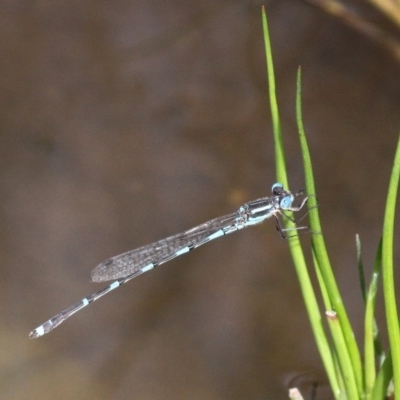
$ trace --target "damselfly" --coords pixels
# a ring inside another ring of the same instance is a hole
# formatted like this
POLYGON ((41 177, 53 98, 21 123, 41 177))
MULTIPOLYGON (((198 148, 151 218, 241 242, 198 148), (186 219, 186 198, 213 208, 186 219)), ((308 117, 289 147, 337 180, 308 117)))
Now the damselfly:
MULTIPOLYGON (((216 238, 262 222, 270 217, 274 217, 277 228, 283 238, 285 238, 285 230, 281 226, 279 215, 290 218, 282 212, 289 211, 297 212, 301 210, 307 202, 308 196, 304 197, 298 206, 294 205, 295 198, 303 193, 303 190, 294 195, 289 191, 284 189, 282 184, 276 182, 272 187, 272 196, 255 200, 242 205, 237 212, 208 221, 184 232, 111 258, 102 262, 92 271, 91 278, 93 282, 116 280, 105 288, 87 297, 56 315, 32 331, 28 337, 32 339, 42 336, 52 330, 78 311, 132 279, 174 258, 190 251, 216 238)), ((295 230, 307 228, 295 226, 295 230)))

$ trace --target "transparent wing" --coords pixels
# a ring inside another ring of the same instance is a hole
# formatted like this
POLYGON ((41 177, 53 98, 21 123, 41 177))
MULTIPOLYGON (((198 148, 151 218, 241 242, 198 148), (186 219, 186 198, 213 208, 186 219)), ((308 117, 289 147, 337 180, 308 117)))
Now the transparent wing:
POLYGON ((174 258, 226 233, 230 233, 237 230, 235 222, 238 216, 238 212, 214 219, 181 233, 166 238, 134 250, 129 251, 106 260, 99 264, 92 272, 91 277, 92 281, 97 282, 107 281, 125 277, 134 273, 139 273, 144 272, 174 258))

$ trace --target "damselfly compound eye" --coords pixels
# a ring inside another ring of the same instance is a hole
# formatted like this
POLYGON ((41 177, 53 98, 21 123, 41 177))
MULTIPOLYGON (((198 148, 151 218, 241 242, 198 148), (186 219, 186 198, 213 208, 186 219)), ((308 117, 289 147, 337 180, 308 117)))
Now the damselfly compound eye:
POLYGON ((272 190, 271 188, 273 194, 276 195, 280 195, 283 191, 283 185, 280 183, 275 183, 274 185, 273 183, 272 190))

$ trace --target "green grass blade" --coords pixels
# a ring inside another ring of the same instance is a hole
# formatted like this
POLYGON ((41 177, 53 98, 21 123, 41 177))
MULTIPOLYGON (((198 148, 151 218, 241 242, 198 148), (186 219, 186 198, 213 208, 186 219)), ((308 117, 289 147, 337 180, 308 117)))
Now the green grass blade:
MULTIPOLYGON (((374 319, 374 325, 373 329, 374 333, 374 340, 375 356, 381 366, 384 358, 384 353, 379 334, 378 325, 374 319)), ((382 258, 382 239, 381 237, 378 247, 377 252, 375 258, 373 273, 376 277, 377 282, 381 274, 382 258)), ((371 284, 372 286, 372 281, 371 284)))
POLYGON ((382 265, 383 287, 386 316, 388 331, 389 341, 392 354, 397 356, 392 358, 393 366, 393 374, 395 394, 395 398, 400 399, 400 339, 399 322, 396 301, 394 281, 393 262, 393 246, 394 226, 395 210, 399 179, 400 175, 400 139, 399 137, 394 163, 390 180, 385 212, 383 229, 382 250, 382 265))
MULTIPOLYGON (((363 377, 361 359, 358 347, 338 288, 334 276, 326 249, 321 226, 315 197, 310 197, 309 202, 309 207, 312 208, 309 214, 310 224, 312 231, 321 233, 312 235, 313 247, 320 270, 323 279, 331 302, 334 309, 337 313, 344 341, 337 339, 334 343, 346 346, 335 349, 336 350, 340 367, 346 366, 346 371, 342 371, 344 375, 349 373, 348 364, 348 358, 350 359, 355 382, 359 396, 361 397, 363 392, 363 377)), ((316 193, 312 169, 311 159, 305 134, 302 117, 301 106, 301 69, 299 68, 297 79, 297 103, 296 111, 298 127, 305 171, 306 191, 311 194, 316 193)), ((338 332, 337 323, 334 323, 334 332, 338 332)), ((353 379, 349 379, 346 384, 352 383, 353 379)), ((351 393, 354 393, 354 388, 351 388, 351 393)))
POLYGON ((375 383, 376 375, 376 367, 375 367, 377 356, 381 357, 381 348, 378 335, 378 331, 374 316, 375 310, 376 298, 378 287, 382 254, 382 239, 379 244, 376 256, 374 268, 372 277, 366 297, 366 306, 364 326, 364 359, 365 381, 365 387, 366 399, 370 399, 371 394, 375 383))
MULTIPOLYGON (((357 386, 354 373, 353 368, 350 357, 344 357, 342 353, 338 357, 338 361, 345 388, 346 388, 346 399, 358 399, 362 397, 358 392, 357 386)), ((342 349, 346 348, 346 343, 342 328, 336 312, 334 311, 327 311, 326 314, 329 326, 331 331, 335 349, 342 349)))
POLYGON ((262 7, 262 21, 266 56, 267 72, 269 91, 269 97, 271 112, 275 149, 276 171, 279 182, 283 184, 285 188, 289 188, 288 183, 285 158, 279 113, 279 111, 276 93, 276 87, 274 70, 272 50, 265 7, 262 7))
POLYGON ((363 264, 361 246, 361 242, 358 234, 356 234, 356 242, 358 271, 359 273, 359 279, 362 297, 364 301, 364 304, 366 301, 367 294, 366 292, 365 273, 363 264))
POLYGON ((390 383, 393 376, 392 359, 391 353, 389 351, 377 376, 370 398, 370 400, 380 400, 385 399, 388 389, 390 383))
MULTIPOLYGON (((335 398, 340 398, 340 394, 344 392, 344 387, 340 386, 340 382, 343 382, 343 379, 339 379, 337 375, 339 373, 341 376, 340 369, 332 356, 332 352, 324 333, 323 338, 321 338, 319 334, 315 331, 316 340, 319 351, 324 364, 325 370, 327 374, 330 384, 332 391, 336 394, 335 398)), ((329 296, 324 283, 316 257, 313 251, 313 259, 315 267, 317 277, 326 309, 331 310, 332 308, 330 303, 329 296)))

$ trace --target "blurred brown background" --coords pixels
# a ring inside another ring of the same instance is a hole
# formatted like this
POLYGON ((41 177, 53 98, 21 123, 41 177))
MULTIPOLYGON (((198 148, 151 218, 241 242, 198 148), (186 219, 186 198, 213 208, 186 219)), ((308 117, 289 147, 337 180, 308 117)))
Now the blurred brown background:
MULTIPOLYGON (((275 175, 259 1, 36 1, 0 1, 1 128, 0 167, 0 305, 0 397, 6 399, 124 399, 147 400, 184 399, 286 399, 291 379, 304 383, 312 375, 323 385, 324 374, 306 314, 286 242, 279 239, 272 221, 218 240, 142 276, 77 314, 49 335, 29 342, 28 332, 63 309, 104 286, 90 283, 88 274, 101 260, 181 231, 212 218, 235 211, 241 203, 269 194, 275 175)), ((314 163, 320 211, 333 266, 358 338, 362 344, 362 304, 357 277, 354 236, 359 233, 363 242, 365 263, 370 267, 380 235, 386 192, 400 125, 400 86, 399 63, 394 55, 360 31, 299 0, 266 2, 271 30, 279 96, 292 190, 296 191, 304 186, 295 119, 295 82, 297 65, 302 65, 304 120, 314 163)), ((318 399, 330 398, 320 391, 318 399)))

